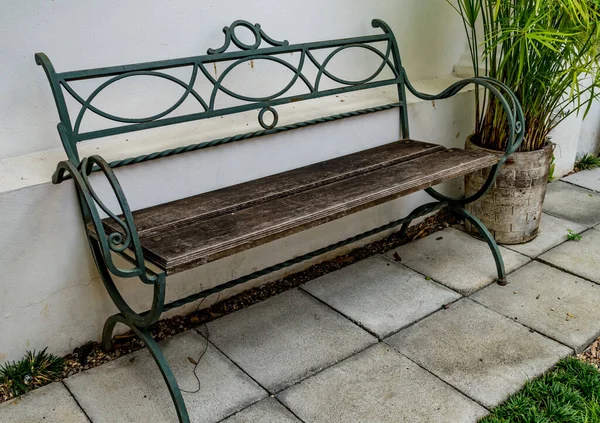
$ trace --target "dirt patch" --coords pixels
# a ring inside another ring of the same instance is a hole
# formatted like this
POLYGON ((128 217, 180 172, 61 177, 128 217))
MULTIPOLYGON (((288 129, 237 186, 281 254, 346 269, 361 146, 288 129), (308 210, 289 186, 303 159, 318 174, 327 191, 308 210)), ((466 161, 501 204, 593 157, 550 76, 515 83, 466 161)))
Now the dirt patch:
POLYGON ((600 338, 596 339, 585 351, 577 355, 577 358, 600 369, 600 338))

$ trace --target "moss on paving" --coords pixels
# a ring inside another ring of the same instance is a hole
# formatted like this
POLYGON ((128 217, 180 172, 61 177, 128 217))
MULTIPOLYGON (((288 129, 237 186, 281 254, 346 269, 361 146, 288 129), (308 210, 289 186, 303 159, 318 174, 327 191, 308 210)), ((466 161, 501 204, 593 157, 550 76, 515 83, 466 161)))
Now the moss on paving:
POLYGON ((555 369, 545 374, 541 377, 526 384, 523 390, 512 396, 504 403, 492 411, 491 415, 481 420, 480 423, 600 423, 600 373, 597 368, 574 358, 567 358, 558 363, 555 369))

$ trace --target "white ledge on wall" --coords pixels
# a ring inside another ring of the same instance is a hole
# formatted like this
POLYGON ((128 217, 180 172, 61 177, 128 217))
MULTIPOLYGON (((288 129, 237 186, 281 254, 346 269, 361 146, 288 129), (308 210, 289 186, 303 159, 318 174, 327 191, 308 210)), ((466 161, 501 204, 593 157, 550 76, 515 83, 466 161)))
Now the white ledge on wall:
MULTIPOLYGON (((237 134, 260 130, 257 120, 257 112, 253 111, 200 121, 165 127, 80 143, 78 147, 82 158, 98 153, 108 161, 132 157, 186 145, 208 141, 237 134)), ((316 99, 278 107, 280 119, 279 125, 285 125, 325 116, 397 102, 397 92, 394 85, 377 89, 361 91, 316 99)), ((56 131, 53 127, 47 136, 56 138, 57 148, 0 160, 0 194, 50 182, 57 163, 66 158, 56 131)), ((416 89, 425 93, 438 93, 460 79, 454 76, 447 76, 438 78, 412 82, 416 89)), ((409 106, 423 101, 409 94, 407 101, 409 106)), ((464 91, 472 91, 474 87, 469 85, 464 91)))

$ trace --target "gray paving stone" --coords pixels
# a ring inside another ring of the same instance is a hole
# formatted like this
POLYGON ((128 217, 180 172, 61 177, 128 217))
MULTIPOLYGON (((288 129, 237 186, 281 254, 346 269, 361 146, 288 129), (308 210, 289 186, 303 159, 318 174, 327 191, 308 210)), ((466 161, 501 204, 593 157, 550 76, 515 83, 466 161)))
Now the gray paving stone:
POLYGON ((269 397, 230 417, 222 421, 222 423, 303 423, 298 419, 287 409, 273 397, 269 397))
POLYGON ((278 395, 281 401, 306 423, 343 423, 366 422, 373 423, 404 422, 417 423, 446 422, 458 423, 475 422, 488 413, 485 409, 384 344, 380 343, 284 391, 278 395))
POLYGON ((316 279, 303 286, 305 290, 367 329, 381 338, 389 335, 439 309, 445 304, 459 299, 460 295, 399 264, 393 263, 381 256, 375 256, 316 279))
POLYGON ((600 301, 600 286, 538 262, 532 262, 511 275, 510 287, 503 287, 492 285, 474 294, 471 298, 498 312, 546 335, 581 352, 600 334, 600 309, 597 305, 600 301))
POLYGON ((595 169, 593 170, 587 170, 575 173, 566 177, 562 178, 562 180, 581 187, 600 192, 600 169, 595 169))
POLYGON ((0 405, 0 422, 11 423, 85 423, 89 422, 85 415, 79 407, 71 395, 62 383, 53 383, 22 396, 6 402, 0 405))
MULTIPOLYGON (((114 361, 92 369, 69 378, 65 382, 79 403, 94 423, 111 422, 177 422, 177 416, 166 386, 157 366, 147 350, 142 350, 114 361)), ((192 422, 217 422, 267 396, 267 393, 239 369, 213 346, 209 345, 206 353, 202 358, 196 372, 201 382, 200 391, 192 394, 182 393, 192 422)), ((187 357, 198 358, 206 345, 206 340, 193 331, 189 331, 161 342, 161 347, 169 362, 181 389, 193 391, 199 387, 193 373, 194 367, 187 357)))
POLYGON ((540 228, 538 236, 533 240, 524 244, 514 245, 506 245, 505 247, 530 257, 534 258, 567 240, 568 229, 576 233, 580 233, 586 230, 586 226, 555 217, 544 213, 542 216, 540 228))
POLYGON ((255 380, 271 392, 276 392, 375 343, 377 339, 306 293, 299 290, 291 290, 270 299, 209 323, 210 338, 213 343, 255 380))
POLYGON ((570 241, 560 245, 541 256, 539 258, 553 265, 595 282, 600 283, 600 230, 596 229, 591 229, 581 234, 581 241, 570 241))
POLYGON ((600 223, 600 194, 563 182, 558 181, 549 184, 544 203, 544 212, 553 215, 557 217, 591 227, 600 223))
POLYGON ((534 378, 544 372, 562 358, 572 353, 571 349, 545 337, 485 307, 465 298, 389 338, 386 341, 400 352, 471 398, 489 408, 496 406, 522 387, 526 380, 534 378))
MULTIPOLYGON (((400 256, 402 264, 432 278, 446 286, 464 295, 470 295, 497 279, 496 266, 490 250, 486 243, 472 237, 464 232, 454 228, 448 228, 421 239, 407 244, 387 253, 388 257, 393 258, 395 252, 400 256)), ((506 271, 510 272, 529 262, 529 258, 513 251, 500 247, 504 259, 506 271)))

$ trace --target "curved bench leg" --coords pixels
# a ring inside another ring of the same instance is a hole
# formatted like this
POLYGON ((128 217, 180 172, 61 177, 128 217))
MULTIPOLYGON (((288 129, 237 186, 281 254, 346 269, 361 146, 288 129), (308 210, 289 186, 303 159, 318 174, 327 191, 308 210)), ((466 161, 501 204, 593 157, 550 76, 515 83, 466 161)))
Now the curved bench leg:
POLYGON ((400 238, 403 239, 405 238, 408 229, 413 220, 417 218, 428 214, 432 212, 447 206, 447 202, 435 202, 424 204, 416 208, 406 217, 404 222, 401 227, 399 234, 400 238))
POLYGON ((506 277, 506 273, 503 259, 497 243, 489 231, 481 221, 467 210, 465 208, 456 206, 450 206, 450 210, 452 210, 471 222, 478 230, 483 239, 486 241, 491 251, 495 261, 498 275, 497 283, 502 286, 506 286, 508 283, 506 277))
POLYGON ((145 345, 156 363, 168 387, 172 399, 175 406, 178 417, 180 423, 188 423, 190 422, 186 406, 182 396, 181 391, 166 359, 160 348, 149 332, 145 329, 137 327, 129 322, 119 313, 108 318, 104 325, 102 342, 105 350, 110 350, 112 346, 112 335, 114 328, 117 323, 123 323, 132 329, 145 345))

